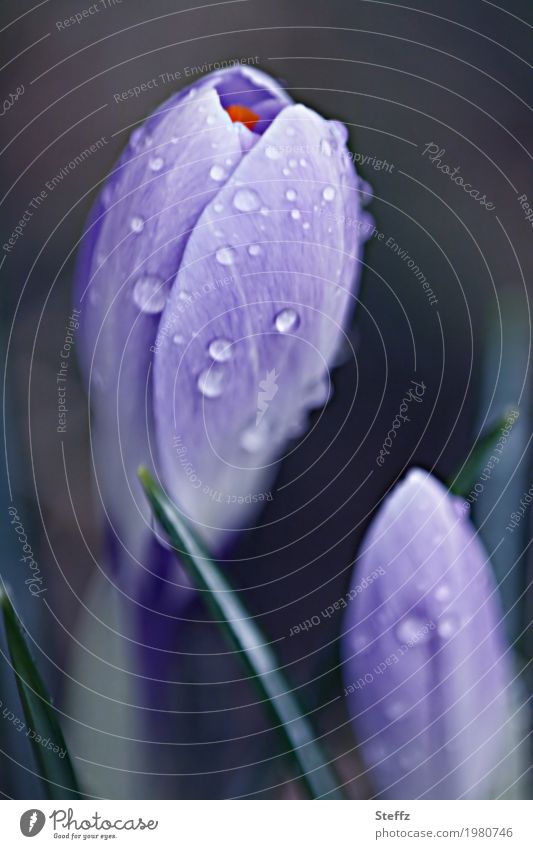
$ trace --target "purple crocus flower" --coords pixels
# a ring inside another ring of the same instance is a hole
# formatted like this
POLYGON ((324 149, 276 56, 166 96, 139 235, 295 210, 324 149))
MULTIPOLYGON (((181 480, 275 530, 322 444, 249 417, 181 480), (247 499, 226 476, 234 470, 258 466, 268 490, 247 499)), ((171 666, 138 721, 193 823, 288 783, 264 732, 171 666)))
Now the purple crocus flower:
POLYGON ((488 798, 513 781, 506 770, 513 756, 511 740, 513 675, 510 653, 503 635, 499 600, 488 557, 458 499, 451 497, 445 487, 429 474, 416 468, 389 494, 369 529, 353 578, 342 640, 344 693, 363 762, 368 769, 375 794, 385 798, 488 798))
POLYGON ((132 135, 128 146, 108 179, 92 211, 79 256, 76 299, 81 310, 83 359, 94 414, 92 435, 98 486, 113 533, 133 557, 144 560, 150 542, 149 515, 135 475, 141 462, 155 467, 168 491, 215 554, 221 552, 231 533, 247 525, 263 502, 272 498, 269 488, 276 463, 289 439, 303 432, 308 411, 326 401, 329 388, 328 370, 335 356, 356 292, 366 213, 360 211, 363 191, 346 148, 346 128, 293 101, 277 82, 258 70, 241 66, 212 74, 168 100, 132 135))

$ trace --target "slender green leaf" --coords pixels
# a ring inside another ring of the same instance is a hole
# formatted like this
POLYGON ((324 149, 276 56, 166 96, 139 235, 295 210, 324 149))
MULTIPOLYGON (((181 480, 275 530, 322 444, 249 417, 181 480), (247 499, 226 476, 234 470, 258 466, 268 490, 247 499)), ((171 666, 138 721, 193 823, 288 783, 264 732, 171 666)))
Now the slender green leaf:
POLYGON ((50 697, 33 661, 16 614, 6 592, 0 586, 0 606, 8 647, 26 722, 26 734, 31 746, 44 785, 46 798, 55 799, 81 798, 76 778, 63 735, 51 703, 50 697), (53 747, 58 747, 59 751, 54 752, 53 747))
POLYGON ((469 456, 458 472, 449 483, 450 492, 465 498, 479 480, 487 460, 501 436, 503 431, 507 424, 511 415, 516 409, 508 408, 489 429, 484 432, 473 448, 469 456))
POLYGON ((240 656, 275 718, 280 732, 301 774, 301 778, 313 798, 344 799, 340 789, 341 781, 329 764, 327 757, 316 739, 310 724, 281 671, 277 660, 265 637, 217 565, 212 561, 172 503, 145 468, 140 468, 139 476, 153 511, 179 556, 181 565, 185 568, 196 587, 204 592, 206 602, 240 656))

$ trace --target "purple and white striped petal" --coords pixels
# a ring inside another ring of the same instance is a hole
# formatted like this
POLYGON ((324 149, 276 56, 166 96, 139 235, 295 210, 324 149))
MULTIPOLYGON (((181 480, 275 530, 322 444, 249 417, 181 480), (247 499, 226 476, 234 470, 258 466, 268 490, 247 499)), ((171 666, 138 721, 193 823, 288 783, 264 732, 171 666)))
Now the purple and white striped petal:
POLYGON ((342 640, 343 672, 347 705, 363 761, 369 770, 377 796, 385 798, 486 798, 496 794, 510 753, 513 722, 513 665, 503 632, 501 608, 488 557, 466 515, 441 483, 423 470, 414 470, 387 496, 368 532, 353 575, 350 606, 345 616, 342 640))

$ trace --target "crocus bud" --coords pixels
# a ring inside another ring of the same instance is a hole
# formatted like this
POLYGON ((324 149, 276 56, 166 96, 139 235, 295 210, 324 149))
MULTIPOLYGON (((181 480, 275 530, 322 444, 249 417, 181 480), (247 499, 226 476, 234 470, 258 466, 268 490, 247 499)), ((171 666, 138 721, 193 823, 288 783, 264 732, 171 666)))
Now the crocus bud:
POLYGON ((128 147, 110 175, 92 212, 79 256, 76 297, 82 316, 83 360, 93 408, 93 444, 99 489, 113 529, 137 556, 146 537, 147 510, 135 476, 140 462, 154 467, 172 497, 214 552, 222 550, 226 532, 243 528, 265 500, 271 500, 270 485, 275 464, 288 440, 303 431, 308 411, 328 399, 328 369, 334 359, 354 299, 366 219, 361 210, 362 189, 345 146, 346 128, 293 101, 275 81, 255 69, 241 67, 211 74, 166 102, 132 135, 128 147))
POLYGON ((350 605, 345 615, 342 641, 344 692, 354 731, 376 795, 396 799, 435 798, 489 798, 514 781, 505 768, 513 756, 511 743, 513 674, 510 652, 503 634, 499 598, 488 558, 470 521, 446 488, 429 474, 416 468, 389 494, 370 527, 354 572, 350 605), (366 576, 366 590, 356 592, 366 576))

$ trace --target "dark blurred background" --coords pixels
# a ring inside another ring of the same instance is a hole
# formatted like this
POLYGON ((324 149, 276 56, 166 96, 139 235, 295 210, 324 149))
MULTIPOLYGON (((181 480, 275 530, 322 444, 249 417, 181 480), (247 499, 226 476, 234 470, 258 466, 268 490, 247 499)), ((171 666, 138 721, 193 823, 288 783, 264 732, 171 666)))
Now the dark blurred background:
MULTIPOLYGON (((260 56, 260 67, 283 80, 294 98, 349 126, 351 150, 367 158, 358 171, 375 189, 370 211, 385 240, 368 242, 360 299, 350 334, 357 353, 334 373, 335 396, 312 433, 285 462, 260 527, 242 537, 227 570, 281 656, 289 677, 304 701, 356 797, 370 794, 342 704, 336 640, 341 628, 340 614, 291 639, 290 627, 323 610, 345 593, 358 543, 378 502, 409 465, 420 464, 446 479, 461 464, 480 431, 509 404, 519 404, 522 415, 497 478, 489 482, 476 514, 490 550, 503 535, 507 519, 532 481, 528 444, 531 434, 529 274, 532 230, 518 199, 525 193, 533 205, 529 152, 531 123, 528 105, 531 5, 524 0, 509 0, 504 9, 483 0, 418 2, 416 6, 363 0, 249 0, 216 3, 119 0, 67 29, 56 24, 91 4, 58 0, 38 4, 5 0, 0 7, 2 100, 23 89, 2 116, 2 246, 32 201, 75 155, 103 136, 105 144, 49 192, 10 251, 1 250, 1 343, 5 358, 2 571, 31 635, 34 653, 55 698, 79 770, 93 795, 124 797, 291 795, 287 767, 256 696, 199 603, 191 605, 180 625, 175 680, 185 682, 164 695, 179 713, 171 723, 165 714, 136 709, 140 699, 130 641, 115 634, 132 634, 127 610, 97 571, 103 544, 91 478, 88 409, 79 373, 72 364, 68 377, 69 427, 62 440, 57 433, 56 373, 71 303, 73 259, 91 202, 135 126, 176 89, 192 81, 184 69, 223 59, 260 56), (46 605, 27 593, 6 511, 12 497, 47 581, 46 605), (383 468, 375 468, 375 457, 411 379, 423 380, 428 390, 383 468), (446 151, 441 157, 495 205, 490 212, 421 155, 429 142, 446 151), (385 243, 389 236, 411 256, 428 280, 439 303, 431 305, 413 271, 385 243), (182 77, 118 104, 112 95, 167 72, 182 77), (393 166, 377 170, 368 164, 372 156, 393 166), (168 746, 137 742, 166 740, 178 745, 168 746), (497 499, 509 479, 505 499, 497 499)), ((507 535, 494 561, 507 610, 506 626, 522 657, 531 654, 522 630, 527 619, 523 597, 528 567, 524 553, 529 521, 522 521, 519 534, 507 535)), ((0 791, 9 796, 38 797, 32 756, 23 739, 0 722, 0 791)), ((2 661, 1 687, 16 702, 8 666, 2 661)))

